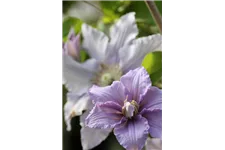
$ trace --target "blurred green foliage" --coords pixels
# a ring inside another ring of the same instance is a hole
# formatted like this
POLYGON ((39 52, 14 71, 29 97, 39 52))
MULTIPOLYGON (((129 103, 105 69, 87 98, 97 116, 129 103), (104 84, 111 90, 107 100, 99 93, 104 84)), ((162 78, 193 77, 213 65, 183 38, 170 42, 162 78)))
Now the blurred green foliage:
POLYGON ((81 30, 82 23, 83 23, 80 19, 72 17, 70 17, 66 18, 63 22, 63 40, 65 41, 67 40, 67 36, 71 28, 73 28, 76 34, 78 34, 81 30))
POLYGON ((66 13, 72 4, 76 2, 73 1, 62 1, 63 5, 63 14, 66 13))
MULTIPOLYGON (((159 31, 156 26, 152 17, 144 1, 99 1, 99 5, 94 4, 90 4, 90 6, 96 8, 96 11, 101 11, 102 15, 99 19, 94 22, 96 23, 90 24, 94 27, 96 27, 103 31, 107 33, 110 26, 111 25, 120 17, 125 14, 129 12, 136 12, 136 20, 139 30, 139 35, 137 36, 145 36, 150 35, 155 33, 159 33, 159 31)), ((67 35, 69 31, 68 31, 71 26, 80 26, 84 20, 82 20, 68 16, 63 22, 63 40, 66 35, 67 35)), ((66 16, 67 12, 70 8, 70 6, 76 2, 67 1, 63 1, 63 12, 66 16)), ((161 14, 162 12, 162 1, 155 1, 156 4, 160 12, 161 14)), ((79 32, 79 27, 75 27, 77 32, 78 30, 79 32)), ((86 2, 87 5, 91 2, 86 2)))
POLYGON ((153 52, 148 54, 147 54, 143 60, 142 65, 142 67, 143 65, 149 74, 152 82, 152 84, 157 86, 161 80, 162 78, 162 52, 153 52))

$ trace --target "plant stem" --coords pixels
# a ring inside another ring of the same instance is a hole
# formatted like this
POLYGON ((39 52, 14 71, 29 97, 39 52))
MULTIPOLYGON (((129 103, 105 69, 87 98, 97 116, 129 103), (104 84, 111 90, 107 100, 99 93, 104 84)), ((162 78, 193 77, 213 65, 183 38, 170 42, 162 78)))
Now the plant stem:
POLYGON ((162 34, 162 18, 160 13, 155 3, 153 2, 155 1, 151 1, 145 0, 145 2, 153 18, 159 29, 161 34, 162 34))

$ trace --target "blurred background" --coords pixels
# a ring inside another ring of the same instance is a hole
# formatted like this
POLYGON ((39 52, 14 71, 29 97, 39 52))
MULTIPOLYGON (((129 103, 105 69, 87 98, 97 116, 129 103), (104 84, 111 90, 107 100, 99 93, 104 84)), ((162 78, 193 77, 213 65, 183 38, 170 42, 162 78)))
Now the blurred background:
MULTIPOLYGON (((129 12, 136 12, 136 22, 138 26, 139 32, 138 37, 147 36, 152 34, 159 33, 159 31, 144 1, 63 1, 63 13, 62 17, 63 29, 62 37, 63 41, 67 41, 67 36, 71 27, 74 28, 75 32, 78 33, 80 32, 82 23, 84 22, 102 31, 108 36, 109 27, 121 16, 129 12)), ((155 52, 147 55, 144 59, 142 64, 146 69, 150 75, 153 85, 157 86, 162 89, 162 52, 155 52)), ((80 132, 79 117, 74 117, 72 120, 72 131, 66 131, 66 126, 64 122, 64 118, 62 118, 63 128, 63 150, 82 150, 80 139, 80 132)), ((112 132, 109 137, 98 146, 92 150, 124 150, 123 146, 120 146, 112 132)), ((66 101, 66 96, 67 90, 63 85, 63 95, 62 114, 63 112, 63 107, 66 101)), ((81 61, 84 61, 90 57, 82 49, 81 54, 81 61)), ((162 1, 155 1, 159 11, 162 15, 162 1)))

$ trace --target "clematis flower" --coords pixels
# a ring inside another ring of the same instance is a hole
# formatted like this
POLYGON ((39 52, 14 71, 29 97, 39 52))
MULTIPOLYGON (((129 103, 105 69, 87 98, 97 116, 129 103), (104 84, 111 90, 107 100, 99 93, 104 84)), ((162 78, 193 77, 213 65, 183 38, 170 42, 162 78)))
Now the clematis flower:
POLYGON ((147 138, 145 146, 145 150, 162 150, 162 140, 158 138, 147 138))
MULTIPOLYGON (((70 131, 72 127, 71 126, 71 121, 72 117, 81 115, 83 111, 84 110, 89 108, 90 110, 93 106, 93 105, 89 99, 88 95, 83 92, 79 93, 80 92, 74 92, 70 91, 67 95, 67 101, 65 105, 64 106, 64 116, 67 127, 67 130, 70 131)), ((102 142, 108 135, 111 131, 112 130, 107 130, 93 129, 86 127, 85 128, 83 123, 88 113, 84 113, 81 117, 81 122, 80 124, 82 127, 81 131, 82 135, 81 134, 81 139, 83 150, 87 150, 96 146, 102 142)), ((80 49, 80 35, 76 36, 73 29, 71 29, 68 35, 68 41, 65 43, 63 43, 63 57, 68 57, 71 62, 67 62, 69 63, 73 62, 71 63, 79 64, 80 58, 80 53, 79 55, 80 49)), ((87 70, 89 70, 85 68, 91 68, 90 66, 94 67, 92 68, 94 69, 98 69, 94 66, 96 66, 95 59, 90 59, 83 63, 82 62, 82 67, 86 69, 87 70)), ((65 76, 63 76, 63 84, 66 84, 65 76)), ((70 77, 66 76, 66 80, 70 79, 70 77)), ((81 71, 78 69, 74 69, 74 71, 81 71)), ((76 79, 76 76, 72 76, 72 78, 76 79)), ((89 71, 93 72, 93 69, 89 71)), ((86 77, 85 75, 84 78, 86 77)))
POLYGON ((162 138, 162 92, 158 87, 151 86, 151 82, 149 76, 147 72, 142 66, 138 68, 130 71, 126 74, 121 77, 120 81, 114 81, 111 86, 104 87, 94 86, 90 89, 89 94, 91 99, 95 105, 86 119, 86 125, 91 128, 106 129, 114 129, 114 133, 118 141, 122 146, 128 150, 141 150, 144 146, 149 133, 153 137, 158 138, 162 138))
POLYGON ((75 29, 71 28, 69 33, 68 35, 68 39, 66 43, 63 43, 63 53, 66 53, 64 54, 69 55, 74 59, 78 61, 80 60, 80 34, 79 34, 76 36, 74 32, 74 30, 75 29))
MULTIPOLYGON (((93 106, 88 95, 88 90, 94 85, 100 86, 102 87, 106 86, 111 85, 113 81, 118 81, 122 75, 126 74, 129 70, 134 69, 141 66, 142 61, 144 57, 147 53, 152 52, 157 50, 161 50, 161 44, 162 38, 160 34, 151 35, 146 37, 143 37, 136 39, 138 32, 137 26, 135 22, 135 13, 131 12, 123 16, 111 27, 109 35, 110 39, 102 32, 97 30, 86 24, 82 24, 83 47, 87 52, 91 58, 84 63, 80 63, 74 60, 71 56, 63 55, 63 74, 66 86, 69 92, 67 96, 68 101, 64 107, 65 120, 69 131, 71 128, 70 122, 73 116, 84 115, 82 112, 86 110, 86 114, 89 113, 93 106)), ((85 127, 82 119, 80 119, 80 123, 82 127, 81 132, 82 144, 83 148, 90 149, 99 144, 107 137, 111 130, 99 130, 92 129, 85 127), (104 132, 104 134, 99 134, 98 130, 99 131, 104 132), (85 140, 90 138, 91 136, 91 141, 85 140), (94 132, 90 132, 91 129, 94 132)))

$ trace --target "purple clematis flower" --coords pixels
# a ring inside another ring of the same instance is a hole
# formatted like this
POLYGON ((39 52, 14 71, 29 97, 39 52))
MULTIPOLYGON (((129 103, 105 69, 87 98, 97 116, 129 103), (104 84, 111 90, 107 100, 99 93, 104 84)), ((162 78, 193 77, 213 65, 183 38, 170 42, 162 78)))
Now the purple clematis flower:
POLYGON ((95 105, 86 119, 86 125, 91 128, 106 129, 110 129, 114 128, 114 133, 117 139, 122 146, 128 150, 141 150, 144 146, 149 133, 153 137, 158 138, 162 138, 162 91, 156 87, 151 86, 151 82, 149 76, 147 72, 142 66, 138 68, 130 71, 126 74, 121 77, 120 81, 114 81, 111 86, 104 87, 94 86, 89 90, 89 94, 91 99, 95 105))
POLYGON ((126 74, 129 70, 134 69, 141 66, 142 61, 145 55, 150 52, 161 50, 161 46, 162 38, 160 34, 151 35, 146 37, 136 38, 138 34, 138 29, 135 20, 135 13, 132 12, 125 15, 120 18, 111 28, 109 34, 110 39, 102 32, 99 31, 86 24, 82 25, 83 44, 83 48, 87 51, 91 58, 86 61, 87 62, 82 63, 73 60, 75 59, 69 55, 63 55, 63 76, 65 83, 65 85, 69 92, 67 96, 67 102, 64 107, 64 111, 65 119, 67 125, 67 129, 71 131, 71 126, 70 124, 72 117, 81 115, 80 123, 82 127, 81 132, 81 141, 83 149, 90 149, 98 145, 107 137, 111 130, 98 130, 89 128, 84 126, 84 121, 83 116, 87 115, 93 107, 88 94, 88 90, 94 85, 97 85, 102 87, 106 86, 111 85, 113 81, 118 81, 122 75, 126 74), (87 111, 83 114, 84 109, 87 111))
POLYGON ((80 59, 80 34, 76 35, 75 36, 74 30, 75 29, 71 28, 69 33, 68 35, 68 39, 66 43, 63 42, 63 53, 67 55, 69 55, 74 59, 77 61, 81 60, 80 59))

